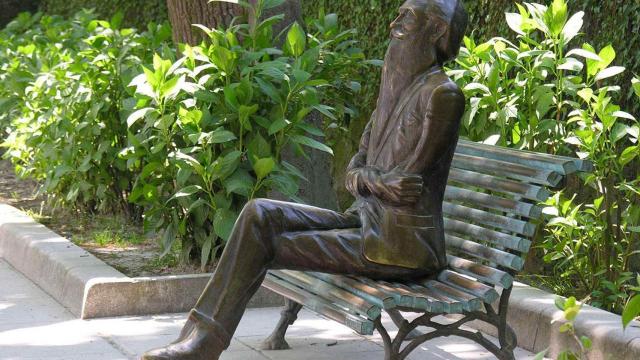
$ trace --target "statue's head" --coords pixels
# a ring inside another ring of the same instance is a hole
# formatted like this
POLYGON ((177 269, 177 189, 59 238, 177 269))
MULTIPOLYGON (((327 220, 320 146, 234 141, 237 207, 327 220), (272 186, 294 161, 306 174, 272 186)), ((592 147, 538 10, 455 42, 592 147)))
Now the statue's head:
POLYGON ((458 53, 467 27, 468 17, 461 0, 407 0, 400 8, 400 13, 398 17, 391 25, 392 48, 397 47, 393 50, 402 53, 397 56, 417 56, 412 61, 430 63, 426 65, 441 64, 454 59, 458 53))

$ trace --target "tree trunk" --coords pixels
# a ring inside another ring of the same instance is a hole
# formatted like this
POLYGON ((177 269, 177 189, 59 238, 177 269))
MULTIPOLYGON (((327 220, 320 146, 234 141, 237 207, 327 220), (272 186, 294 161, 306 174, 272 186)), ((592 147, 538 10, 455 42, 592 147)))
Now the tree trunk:
POLYGON ((34 12, 38 10, 39 0, 0 0, 0 29, 3 28, 11 21, 21 12, 29 11, 30 12, 34 12))
POLYGON ((167 5, 169 14, 169 18, 173 28, 173 38, 176 43, 186 43, 192 45, 198 44, 202 39, 202 31, 192 26, 192 24, 200 24, 210 28, 224 27, 228 26, 233 18, 244 14, 243 8, 238 5, 223 1, 209 4, 209 0, 167 0, 167 5))
MULTIPOLYGON (((193 27, 192 24, 200 24, 209 28, 226 27, 230 24, 234 17, 245 15, 244 8, 238 5, 224 1, 209 3, 209 0, 167 0, 167 5, 169 14, 169 18, 173 28, 173 38, 176 43, 185 43, 193 45, 199 43, 202 39, 202 31, 193 27)), ((285 14, 285 20, 274 27, 274 35, 279 34, 282 30, 290 25, 295 21, 302 23, 302 10, 300 0, 285 0, 284 4, 276 8, 266 11, 262 18, 266 18, 278 14, 285 14)), ((255 0, 251 0, 250 3, 255 3, 255 0)))

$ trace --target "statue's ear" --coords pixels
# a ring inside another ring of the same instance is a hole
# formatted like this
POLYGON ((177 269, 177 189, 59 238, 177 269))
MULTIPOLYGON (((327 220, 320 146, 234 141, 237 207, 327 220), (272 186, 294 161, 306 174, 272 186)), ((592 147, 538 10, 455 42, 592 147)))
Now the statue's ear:
POLYGON ((443 62, 446 60, 441 57, 448 52, 450 32, 450 28, 449 24, 445 20, 435 18, 432 23, 433 25, 431 33, 432 38, 432 42, 437 50, 439 61, 443 62))
POLYGON ((436 17, 431 20, 433 25, 431 34, 433 43, 436 44, 441 44, 442 41, 446 41, 449 31, 449 24, 442 19, 436 17))

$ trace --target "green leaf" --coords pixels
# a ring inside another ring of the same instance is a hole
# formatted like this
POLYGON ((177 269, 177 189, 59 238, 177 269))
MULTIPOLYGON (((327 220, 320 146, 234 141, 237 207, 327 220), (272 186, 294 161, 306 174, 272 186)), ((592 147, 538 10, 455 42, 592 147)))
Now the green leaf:
POLYGON ((305 50, 306 44, 306 35, 304 31, 300 25, 296 21, 288 31, 285 46, 285 50, 290 54, 297 58, 303 54, 305 50))
POLYGON ((333 150, 329 147, 328 146, 308 137, 300 135, 293 135, 295 136, 291 136, 291 141, 295 142, 295 143, 307 146, 330 154, 333 155, 333 150))
POLYGON ((171 225, 167 227, 166 227, 164 231, 164 233, 162 237, 161 242, 163 250, 161 257, 163 257, 170 253, 172 248, 173 243, 174 243, 177 238, 177 234, 176 227, 175 225, 171 225))
POLYGON ((180 190, 169 199, 172 200, 190 196, 195 194, 203 190, 200 186, 196 185, 192 185, 184 188, 180 190))
POLYGON ((127 119, 127 127, 130 127, 129 128, 133 125, 139 120, 143 118, 148 114, 156 111, 156 109, 154 108, 143 108, 132 113, 127 119))
POLYGON ((211 237, 207 237, 207 238, 201 249, 201 271, 205 271, 207 263, 209 262, 209 257, 210 257, 213 244, 213 238, 211 237))
POLYGON ((278 119, 272 123, 268 130, 269 135, 273 135, 286 128, 290 123, 287 119, 281 118, 278 119))
POLYGON ((274 169, 276 164, 274 159, 271 157, 267 158, 263 158, 258 160, 254 162, 253 167, 259 181, 263 179, 271 173, 274 169))
POLYGON ((246 197, 248 197, 255 184, 254 183, 255 179, 244 169, 238 169, 235 173, 223 181, 224 188, 228 194, 234 193, 246 197))
POLYGON ((329 118, 333 120, 337 120, 336 116, 331 112, 334 110, 332 107, 324 105, 314 105, 313 108, 317 110, 324 115, 329 118))
POLYGON ((624 124, 620 123, 616 123, 613 127, 611 131, 611 135, 610 139, 614 144, 625 137, 628 133, 628 126, 624 124))
POLYGON ((575 36, 577 36, 583 26, 584 22, 583 18, 585 14, 582 10, 572 16, 567 22, 562 32, 563 37, 566 44, 570 42, 575 36))
POLYGON ((581 342, 583 346, 586 350, 588 350, 592 348, 592 343, 591 339, 585 336, 581 336, 580 339, 581 342))
POLYGON ((565 323, 560 326, 559 331, 561 333, 565 333, 569 332, 573 330, 573 324, 569 323, 565 323))
POLYGON ((113 29, 119 29, 121 25, 124 18, 124 14, 122 11, 118 11, 111 19, 110 22, 112 30, 113 29))
POLYGON ((623 167, 632 161, 637 157, 640 150, 637 146, 630 146, 625 149, 620 156, 618 160, 618 161, 623 167))
POLYGON ((242 169, 238 169, 235 173, 223 181, 224 188, 228 194, 234 193, 248 198, 255 184, 255 180, 246 170, 242 169))
POLYGON ((233 133, 229 131, 222 128, 217 128, 211 135, 210 140, 209 138, 210 143, 215 144, 225 143, 231 141, 235 140, 238 138, 233 133))
POLYGON ((636 95, 639 97, 640 97, 640 79, 636 78, 632 79, 632 86, 636 95))
POLYGON ((273 100, 276 104, 280 104, 283 103, 282 97, 274 85, 256 76, 255 80, 262 91, 273 100))
POLYGON ((524 31, 522 31, 522 27, 523 19, 521 14, 515 13, 506 13, 505 15, 508 26, 519 35, 525 35, 524 31))
POLYGON ((534 360, 544 360, 547 353, 548 353, 548 349, 545 350, 537 354, 536 355, 533 359, 534 360))
POLYGON ((573 55, 582 57, 584 58, 593 60, 598 61, 602 61, 602 60, 598 55, 591 51, 584 49, 573 49, 568 52, 566 56, 568 57, 573 55))
POLYGON ((263 8, 264 10, 268 10, 279 6, 281 5, 286 1, 284 0, 264 0, 263 4, 263 8))
POLYGON ((242 154, 240 151, 233 151, 220 159, 215 168, 216 178, 223 179, 234 173, 239 166, 242 154))
POLYGON ((213 224, 215 234, 227 242, 230 236, 234 226, 237 219, 237 214, 230 210, 224 209, 220 209, 215 212, 213 224))
POLYGON ((607 68, 601 71, 596 75, 595 80, 595 81, 599 81, 618 75, 622 73, 626 70, 624 67, 616 66, 608 68, 607 68))
POLYGON ((549 27, 554 36, 560 35, 564 28, 567 21, 568 13, 568 8, 567 3, 563 0, 554 0, 550 8, 552 15, 552 22, 549 27))
POLYGON ((622 318, 622 323, 625 330, 632 320, 640 315, 640 295, 636 295, 628 302, 623 311, 622 318))

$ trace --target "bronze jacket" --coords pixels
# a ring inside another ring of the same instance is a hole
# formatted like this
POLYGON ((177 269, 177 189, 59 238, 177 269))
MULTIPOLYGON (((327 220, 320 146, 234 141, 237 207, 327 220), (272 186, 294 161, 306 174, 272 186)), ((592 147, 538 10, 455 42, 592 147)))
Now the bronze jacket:
POLYGON ((359 151, 352 160, 347 170, 346 188, 356 197, 356 201, 349 211, 358 213, 362 221, 364 242, 363 251, 366 258, 375 263, 423 270, 434 273, 446 266, 442 209, 443 198, 452 158, 457 144, 459 127, 465 106, 464 96, 459 87, 438 67, 419 76, 403 94, 388 118, 381 118, 374 113, 362 137, 359 151), (379 174, 392 171, 421 175, 425 184, 420 200, 415 204, 401 206, 388 203, 374 195, 372 190, 380 180, 379 174))

